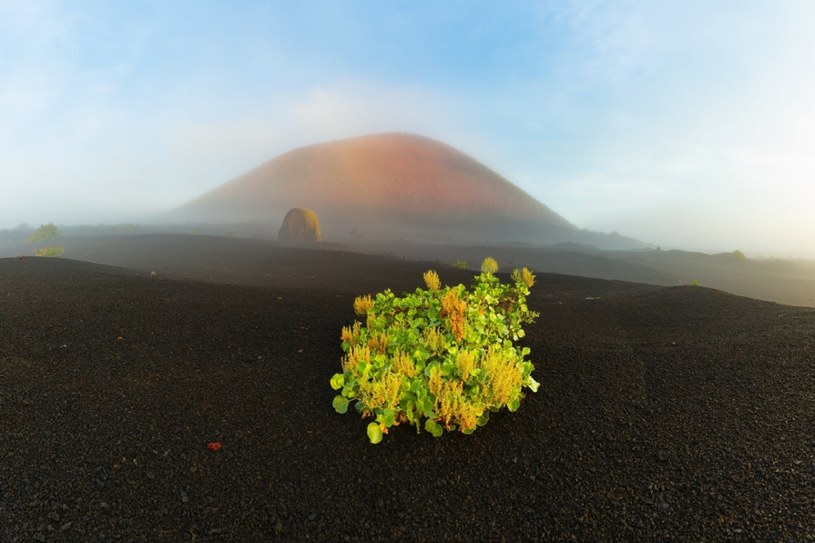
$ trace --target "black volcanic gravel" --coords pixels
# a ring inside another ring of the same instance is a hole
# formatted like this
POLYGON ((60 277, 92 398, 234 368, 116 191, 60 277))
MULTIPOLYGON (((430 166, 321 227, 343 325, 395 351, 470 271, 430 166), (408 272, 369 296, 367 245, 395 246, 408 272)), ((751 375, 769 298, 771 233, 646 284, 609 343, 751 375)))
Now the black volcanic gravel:
MULTIPOLYGON (((61 259, 4 259, 0 268, 0 541, 514 541, 547 540, 610 541, 815 541, 815 310, 754 301, 698 287, 667 288, 540 274, 529 303, 542 317, 526 330, 541 390, 526 397, 517 413, 501 413, 471 436, 449 433, 438 439, 400 426, 375 447, 367 441, 364 421, 332 411, 329 378, 340 367, 339 329, 353 320, 353 296, 390 286, 397 292, 418 287, 427 264, 351 254, 270 247, 262 266, 246 245, 200 240, 214 260, 197 278, 195 254, 187 257, 187 280, 61 259), (218 251, 228 251, 230 285, 217 282, 218 251), (207 450, 211 441, 223 444, 220 451, 207 450)), ((444 283, 468 282, 473 273, 436 266, 444 283)))

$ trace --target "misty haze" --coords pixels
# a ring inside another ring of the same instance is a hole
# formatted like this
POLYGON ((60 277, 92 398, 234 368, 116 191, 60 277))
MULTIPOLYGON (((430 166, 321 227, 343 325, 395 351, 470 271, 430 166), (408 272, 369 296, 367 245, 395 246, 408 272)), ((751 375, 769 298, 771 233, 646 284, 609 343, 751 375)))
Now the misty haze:
POLYGON ((266 3, 69 5, 38 0, 0 3, 0 431, 0 541, 177 540, 236 541, 446 541, 815 540, 815 348, 815 192, 813 188, 815 61, 809 52, 815 7, 806 2, 724 6, 705 3, 574 5, 548 1, 524 5, 266 3))

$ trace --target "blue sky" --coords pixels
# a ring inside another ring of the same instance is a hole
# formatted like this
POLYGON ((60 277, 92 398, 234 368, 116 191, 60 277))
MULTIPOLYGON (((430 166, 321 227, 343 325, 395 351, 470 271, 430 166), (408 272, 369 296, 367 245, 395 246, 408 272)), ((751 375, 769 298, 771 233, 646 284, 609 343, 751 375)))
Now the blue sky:
POLYGON ((815 2, 800 0, 468 2, 299 1, 75 1, 0 0, 0 226, 138 221, 182 203, 283 152, 305 144, 374 132, 407 130, 440 139, 476 157, 582 228, 624 233, 661 246, 709 251, 742 250, 750 254, 815 254, 815 37, 815 2))

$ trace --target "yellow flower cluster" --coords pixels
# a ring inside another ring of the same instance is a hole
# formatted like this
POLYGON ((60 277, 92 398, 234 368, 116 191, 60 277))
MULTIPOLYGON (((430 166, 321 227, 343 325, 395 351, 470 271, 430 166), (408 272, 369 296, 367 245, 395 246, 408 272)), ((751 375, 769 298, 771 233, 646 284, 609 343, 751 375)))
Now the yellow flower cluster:
POLYGON ((485 273, 489 273, 493 274, 498 271, 498 263, 494 258, 490 257, 486 257, 483 261, 481 267, 481 271, 485 273))
POLYGON ((436 327, 426 329, 425 334, 425 340, 432 353, 440 353, 445 349, 446 345, 444 334, 440 333, 436 327))
POLYGON ((438 291, 441 286, 441 282, 439 277, 437 273, 433 270, 429 270, 423 274, 423 278, 425 283, 427 287, 430 291, 434 292, 438 291))
POLYGON ((347 343, 350 345, 354 344, 361 331, 361 324, 357 321, 355 321, 352 327, 346 326, 342 327, 341 340, 347 343))
POLYGON ((366 315, 373 306, 373 301, 370 295, 365 295, 356 297, 354 301, 354 309, 356 314, 360 316, 366 315))
POLYGON ((440 368, 437 366, 431 366, 428 377, 428 389, 431 393, 437 397, 439 396, 443 382, 440 368))
POLYGON ((385 354, 389 342, 387 334, 383 332, 374 337, 370 338, 368 341, 368 346, 371 350, 381 354, 385 354))
POLYGON ((351 346, 346 356, 342 360, 342 366, 344 371, 350 371, 357 377, 361 376, 360 375, 357 369, 360 362, 370 363, 371 359, 371 354, 370 349, 366 346, 351 346))
POLYGON ((527 268, 525 267, 521 270, 515 269, 512 274, 513 281, 518 282, 523 282, 529 289, 533 286, 535 282, 535 275, 527 268))
POLYGON ((362 400, 366 407, 371 410, 378 408, 394 408, 399 403, 404 376, 393 372, 387 372, 378 380, 372 380, 366 379, 360 380, 359 385, 362 400))
POLYGON ((464 337, 465 333, 464 327, 465 321, 466 303, 460 300, 457 289, 451 289, 441 298, 442 311, 442 315, 448 318, 453 336, 459 341, 464 337))
POLYGON ((474 355, 467 351, 462 351, 457 354, 456 361, 456 366, 460 379, 465 382, 468 381, 475 366, 476 361, 474 355))
POLYGON ((481 367, 487 376, 487 380, 488 404, 494 406, 501 406, 507 403, 513 396, 515 391, 520 391, 520 387, 522 383, 522 372, 521 368, 511 361, 506 361, 491 349, 490 349, 481 362, 481 367))
POLYGON ((484 408, 469 401, 465 396, 463 392, 463 385, 462 381, 456 380, 450 380, 442 383, 440 392, 437 397, 437 413, 442 420, 444 426, 448 428, 453 424, 457 422, 463 432, 475 429, 478 417, 482 415, 484 408))
POLYGON ((535 276, 528 268, 524 267, 521 272, 521 276, 523 281, 526 285, 526 286, 530 288, 534 285, 535 281, 535 276))
POLYGON ((417 372, 413 359, 407 354, 402 352, 398 352, 393 355, 391 366, 394 371, 407 377, 411 378, 415 376, 417 372))

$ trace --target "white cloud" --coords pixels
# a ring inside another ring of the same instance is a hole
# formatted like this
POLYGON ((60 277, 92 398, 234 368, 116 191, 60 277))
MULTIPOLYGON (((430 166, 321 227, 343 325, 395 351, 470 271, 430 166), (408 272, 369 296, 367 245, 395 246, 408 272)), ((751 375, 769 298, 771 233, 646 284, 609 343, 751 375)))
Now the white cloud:
POLYGON ((303 98, 286 109, 285 115, 298 132, 306 134, 313 139, 331 139, 352 134, 392 131, 431 133, 440 131, 444 127, 454 124, 455 113, 448 102, 438 94, 424 89, 346 80, 333 85, 312 87, 303 98))

